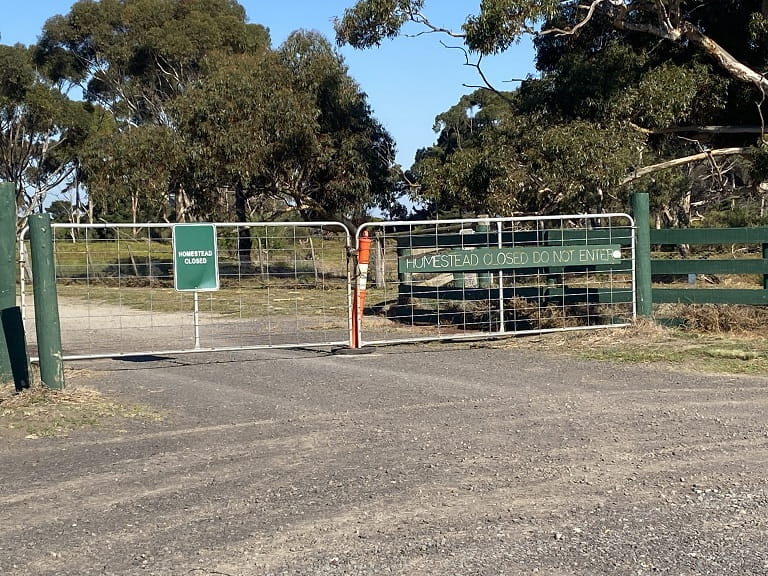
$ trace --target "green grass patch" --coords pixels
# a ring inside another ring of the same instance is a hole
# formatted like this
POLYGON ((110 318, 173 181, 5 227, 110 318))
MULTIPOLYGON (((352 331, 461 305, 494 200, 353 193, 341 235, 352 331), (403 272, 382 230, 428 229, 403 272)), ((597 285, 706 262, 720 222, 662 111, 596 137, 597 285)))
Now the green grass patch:
POLYGON ((693 335, 680 330, 668 329, 663 341, 647 340, 639 338, 622 339, 618 333, 614 343, 604 342, 590 345, 587 341, 577 345, 572 350, 581 358, 632 363, 667 363, 695 371, 740 374, 768 374, 768 343, 763 339, 733 336, 693 335))

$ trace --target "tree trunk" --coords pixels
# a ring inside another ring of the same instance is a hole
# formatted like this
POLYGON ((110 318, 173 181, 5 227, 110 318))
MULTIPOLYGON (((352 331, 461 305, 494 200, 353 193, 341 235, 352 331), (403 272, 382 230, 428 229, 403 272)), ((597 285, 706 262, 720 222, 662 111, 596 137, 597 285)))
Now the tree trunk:
MULTIPOLYGON (((252 265, 251 253, 252 247, 252 240, 250 227, 243 226, 238 228, 238 256, 241 267, 246 267, 250 268, 252 265)), ((235 190, 235 217, 238 222, 243 222, 247 221, 247 199, 245 190, 241 183, 238 183, 235 190)))
POLYGON ((385 287, 384 237, 378 233, 374 234, 374 242, 373 242, 375 251, 374 266, 374 279, 376 287, 381 289, 385 287))
POLYGON ((190 203, 183 187, 179 186, 175 193, 175 219, 177 223, 184 223, 188 221, 188 216, 190 203))
MULTIPOLYGON (((132 223, 136 224, 138 220, 139 201, 138 193, 134 192, 131 196, 132 223)), ((135 226, 132 230, 132 235, 134 239, 137 238, 138 230, 135 226)))

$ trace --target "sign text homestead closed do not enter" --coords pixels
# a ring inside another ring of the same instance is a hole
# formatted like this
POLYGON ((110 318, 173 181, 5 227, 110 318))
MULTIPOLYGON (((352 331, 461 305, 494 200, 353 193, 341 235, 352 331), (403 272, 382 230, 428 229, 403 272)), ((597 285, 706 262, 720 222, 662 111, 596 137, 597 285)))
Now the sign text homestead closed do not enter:
POLYGON ((399 258, 398 269, 400 273, 422 273, 465 272, 536 267, 554 267, 616 264, 621 262, 621 245, 605 245, 538 247, 482 248, 454 250, 442 252, 407 256, 399 258))

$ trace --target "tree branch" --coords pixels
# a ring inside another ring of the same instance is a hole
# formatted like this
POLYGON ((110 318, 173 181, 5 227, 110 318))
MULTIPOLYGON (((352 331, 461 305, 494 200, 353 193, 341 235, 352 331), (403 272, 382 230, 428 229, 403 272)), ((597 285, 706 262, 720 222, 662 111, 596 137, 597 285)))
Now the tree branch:
POLYGON ((724 125, 720 126, 715 125, 709 126, 679 126, 664 128, 645 128, 629 122, 630 127, 635 130, 644 134, 652 135, 684 133, 717 134, 762 134, 764 129, 760 126, 755 125, 745 126, 724 125))
POLYGON ((573 28, 569 29, 553 28, 541 31, 542 35, 548 34, 565 35, 573 35, 577 33, 579 29, 585 26, 592 18, 598 6, 606 0, 593 0, 592 4, 587 9, 588 11, 585 17, 580 20, 573 28))
POLYGON ((768 80, 763 74, 759 73, 742 63, 721 46, 701 31, 691 22, 683 20, 679 0, 668 2, 653 0, 653 8, 641 3, 624 0, 593 0, 587 8, 587 14, 571 28, 567 29, 552 28, 539 33, 543 34, 574 35, 590 21, 598 10, 613 19, 613 25, 616 29, 643 33, 674 42, 678 42, 685 38, 715 60, 724 70, 737 79, 751 84, 763 91, 768 91, 768 80), (644 13, 649 16, 656 15, 655 23, 646 18, 639 21, 632 21, 629 17, 632 12, 644 13))
POLYGON ((468 52, 465 48, 458 46, 450 46, 441 41, 440 44, 449 49, 457 49, 463 51, 465 58, 465 65, 476 69, 484 84, 483 86, 471 86, 466 84, 462 84, 466 87, 471 88, 480 88, 489 90, 507 102, 512 104, 512 100, 507 95, 500 91, 491 84, 481 67, 482 56, 479 57, 476 63, 470 62, 468 52))
POLYGON ((716 60, 721 67, 738 79, 752 84, 760 90, 764 92, 768 89, 768 80, 764 75, 759 73, 744 65, 718 44, 710 38, 700 32, 696 27, 686 21, 681 27, 684 32, 686 38, 703 49, 708 55, 716 60))
POLYGON ((702 160, 710 160, 716 156, 741 155, 747 155, 752 153, 752 147, 735 147, 731 148, 727 148, 710 150, 700 153, 659 163, 641 168, 635 171, 624 179, 619 183, 620 187, 653 173, 670 168, 683 165, 702 160))
POLYGON ((413 22, 424 26, 429 29, 427 32, 421 32, 412 36, 419 36, 428 33, 440 33, 445 34, 454 38, 458 38, 462 39, 466 37, 466 35, 462 33, 458 33, 448 29, 433 25, 427 17, 421 11, 409 11, 409 19, 413 22))

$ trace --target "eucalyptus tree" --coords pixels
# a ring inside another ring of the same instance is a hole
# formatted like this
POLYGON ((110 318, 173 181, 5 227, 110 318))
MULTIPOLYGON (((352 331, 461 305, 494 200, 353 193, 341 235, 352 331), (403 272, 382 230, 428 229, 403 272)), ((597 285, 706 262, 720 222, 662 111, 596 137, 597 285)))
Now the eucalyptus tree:
POLYGON ((302 149, 303 154, 295 155, 278 154, 269 158, 264 184, 278 194, 287 194, 305 218, 336 218, 358 223, 372 206, 395 215, 400 210, 394 190, 394 167, 395 145, 391 136, 374 116, 365 94, 350 75, 343 59, 325 38, 314 32, 299 31, 292 33, 278 51, 281 62, 287 71, 292 91, 309 97, 315 117, 313 129, 313 146, 302 149))
MULTIPOLYGON (((768 59, 768 25, 763 2, 730 0, 721 2, 670 0, 643 2, 624 0, 594 0, 585 3, 550 0, 484 0, 477 14, 469 14, 460 30, 449 30, 430 20, 426 0, 360 0, 336 22, 337 41, 362 48, 375 46, 385 38, 401 35, 405 25, 419 25, 422 31, 446 34, 464 43, 468 51, 481 56, 504 51, 525 34, 534 34, 540 77, 526 79, 514 94, 503 94, 490 85, 486 87, 509 104, 510 112, 497 117, 461 150, 423 151, 413 171, 427 183, 421 190, 445 199, 447 191, 434 188, 441 173, 454 176, 453 194, 465 188, 458 205, 471 199, 494 210, 506 196, 508 209, 597 209, 620 204, 631 188, 653 189, 660 206, 689 195, 697 188, 751 183, 764 177, 764 148, 757 136, 763 131, 762 107, 766 82, 761 73, 768 59), (754 158, 751 177, 744 161, 719 161, 735 154, 754 158), (529 199, 539 197, 532 207, 529 199)), ((469 116, 487 108, 487 101, 468 107, 462 102, 450 114, 469 116)))
POLYGON ((442 214, 461 215, 476 213, 508 214, 517 213, 585 212, 613 207, 614 187, 636 156, 636 151, 643 143, 643 135, 608 124, 597 129, 594 123, 581 119, 573 119, 566 122, 549 122, 541 112, 526 110, 526 95, 520 91, 501 94, 480 90, 462 98, 459 103, 438 117, 435 126, 440 135, 434 146, 419 150, 410 172, 420 183, 417 200, 427 203, 429 211, 442 214))
POLYGON ((92 198, 116 208, 130 198, 130 213, 157 214, 161 204, 175 198, 175 218, 184 221, 195 208, 188 199, 187 191, 178 184, 185 179, 176 176, 180 159, 175 133, 178 122, 171 112, 174 100, 204 81, 211 60, 227 54, 261 54, 269 49, 269 33, 262 25, 247 23, 244 7, 234 0, 77 0, 67 14, 53 17, 46 22, 37 51, 37 61, 44 66, 54 81, 81 88, 87 101, 98 104, 108 111, 114 120, 115 134, 95 139, 95 147, 83 154, 82 170, 92 198), (111 178, 103 162, 108 159, 114 162, 110 167, 121 175, 111 178))
POLYGON ((81 150, 79 155, 81 176, 89 186, 89 200, 92 218, 114 222, 139 222, 170 221, 172 217, 170 204, 168 200, 169 185, 173 180, 183 156, 177 133, 168 127, 154 124, 145 124, 126 130, 117 130, 115 124, 107 116, 103 121, 103 127, 92 135, 87 144, 81 150))
MULTIPOLYGON (((215 185, 234 191, 234 202, 238 219, 244 219, 248 201, 269 198, 305 219, 330 218, 359 219, 364 211, 374 205, 390 207, 392 186, 391 167, 394 151, 393 140, 372 114, 364 93, 349 75, 346 66, 328 41, 315 33, 295 32, 277 51, 256 55, 238 55, 222 56, 208 78, 178 100, 176 107, 181 135, 189 148, 187 174, 192 178, 187 187, 198 187, 202 203, 203 190, 215 185)), ((217 208, 210 204, 207 209, 213 211, 217 208)))
POLYGON ((53 190, 67 186, 77 166, 73 161, 74 152, 87 135, 90 119, 91 107, 81 102, 72 101, 60 91, 59 87, 42 76, 33 61, 33 49, 19 44, 12 46, 0 45, 0 179, 16 183, 16 198, 20 216, 19 225, 23 225, 27 216, 35 211, 42 211, 47 195, 53 190))
POLYGON ((167 109, 167 103, 200 79, 206 57, 215 50, 236 53, 261 52, 269 48, 269 33, 262 25, 247 23, 245 9, 235 0, 77 0, 66 15, 54 16, 45 23, 38 47, 38 60, 47 65, 54 80, 67 81, 82 88, 87 99, 100 104, 112 112, 116 119, 131 124, 172 124, 167 109))
POLYGON ((464 41, 468 49, 479 54, 490 54, 503 52, 525 35, 541 35, 574 36, 597 19, 607 20, 616 31, 632 32, 679 45, 688 45, 711 58, 730 75, 762 89, 768 89, 768 81, 749 60, 745 61, 746 51, 734 54, 719 35, 724 34, 736 40, 740 31, 724 23, 735 14, 741 19, 746 16, 752 29, 750 35, 763 50, 768 33, 763 0, 725 0, 715 4, 704 0, 662 0, 654 2, 631 0, 590 0, 586 2, 555 0, 483 0, 478 14, 469 14, 460 32, 445 29, 431 21, 425 11, 426 0, 359 0, 335 22, 339 41, 361 48, 377 45, 384 39, 399 35, 404 25, 411 22, 424 26, 428 31, 445 33, 464 41))

